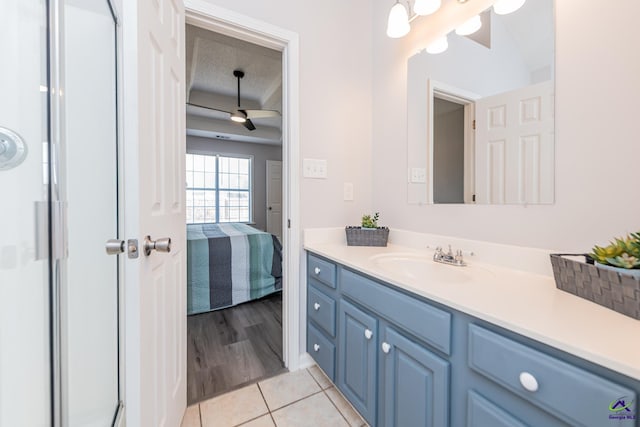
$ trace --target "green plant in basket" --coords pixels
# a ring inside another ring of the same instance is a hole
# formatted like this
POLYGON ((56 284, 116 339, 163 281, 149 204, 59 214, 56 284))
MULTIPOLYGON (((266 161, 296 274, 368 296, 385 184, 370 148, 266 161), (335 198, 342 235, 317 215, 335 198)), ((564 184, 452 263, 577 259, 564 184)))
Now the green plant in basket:
POLYGON ((377 222, 379 218, 379 212, 377 212, 373 215, 363 215, 362 218, 361 224, 362 228, 378 228, 378 226, 377 222))
POLYGON ((615 238, 608 246, 602 247, 595 245, 590 255, 594 260, 601 264, 613 266, 626 269, 640 269, 640 232, 636 232, 628 235, 622 238, 615 238))

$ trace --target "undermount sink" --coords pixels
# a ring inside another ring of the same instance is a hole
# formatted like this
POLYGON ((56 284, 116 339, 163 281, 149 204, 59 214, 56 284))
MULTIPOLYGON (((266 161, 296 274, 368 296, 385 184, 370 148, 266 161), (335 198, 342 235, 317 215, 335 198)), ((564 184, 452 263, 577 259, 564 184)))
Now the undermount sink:
POLYGON ((431 282, 461 283, 470 281, 479 276, 491 272, 485 269, 473 266, 467 266, 463 267, 447 265, 434 262, 431 256, 411 253, 390 253, 386 254, 375 255, 370 258, 374 265, 390 273, 399 274, 408 278, 413 279, 427 280, 431 282))

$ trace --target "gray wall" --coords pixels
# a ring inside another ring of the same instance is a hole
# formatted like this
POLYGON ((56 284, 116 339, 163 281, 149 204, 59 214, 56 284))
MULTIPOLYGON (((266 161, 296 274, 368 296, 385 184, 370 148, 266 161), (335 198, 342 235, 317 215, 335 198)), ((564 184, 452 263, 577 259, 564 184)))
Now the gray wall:
POLYGON ((255 227, 262 230, 266 230, 266 161, 271 160, 282 161, 282 150, 281 146, 219 140, 199 137, 187 136, 186 140, 187 152, 191 153, 206 154, 226 154, 249 155, 253 156, 253 220, 255 227))
POLYGON ((464 106, 441 99, 434 98, 434 158, 433 191, 434 203, 464 203, 464 106))

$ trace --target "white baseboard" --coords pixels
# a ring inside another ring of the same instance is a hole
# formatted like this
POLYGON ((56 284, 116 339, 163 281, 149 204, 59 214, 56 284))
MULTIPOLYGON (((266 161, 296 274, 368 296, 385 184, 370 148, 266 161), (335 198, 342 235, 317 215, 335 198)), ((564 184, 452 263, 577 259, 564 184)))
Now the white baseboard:
POLYGON ((298 369, 305 369, 310 367, 316 364, 314 360, 307 352, 300 354, 299 359, 298 369))

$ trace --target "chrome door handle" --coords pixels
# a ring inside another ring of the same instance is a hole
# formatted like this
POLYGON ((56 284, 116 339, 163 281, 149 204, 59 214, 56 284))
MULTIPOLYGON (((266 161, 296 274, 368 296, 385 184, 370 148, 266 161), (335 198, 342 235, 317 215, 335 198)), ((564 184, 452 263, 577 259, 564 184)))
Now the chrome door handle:
POLYGON ((151 239, 150 236, 145 236, 143 246, 145 256, 149 256, 154 249, 159 252, 163 252, 167 253, 171 251, 171 238, 161 238, 154 240, 151 239))
POLYGON ((106 252, 109 255, 117 255, 124 252, 125 250, 125 242, 124 240, 114 239, 110 239, 106 242, 105 246, 106 252))

